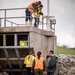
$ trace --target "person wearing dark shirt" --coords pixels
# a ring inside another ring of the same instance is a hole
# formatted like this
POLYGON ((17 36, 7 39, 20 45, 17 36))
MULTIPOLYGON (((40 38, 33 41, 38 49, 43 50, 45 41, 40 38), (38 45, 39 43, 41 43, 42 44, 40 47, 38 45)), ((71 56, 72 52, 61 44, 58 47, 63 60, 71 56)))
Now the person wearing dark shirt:
POLYGON ((47 75, 54 75, 56 69, 57 57, 54 55, 54 51, 49 51, 49 54, 46 56, 46 59, 48 60, 48 64, 47 64, 47 75), (49 59, 49 60, 48 59, 49 59))

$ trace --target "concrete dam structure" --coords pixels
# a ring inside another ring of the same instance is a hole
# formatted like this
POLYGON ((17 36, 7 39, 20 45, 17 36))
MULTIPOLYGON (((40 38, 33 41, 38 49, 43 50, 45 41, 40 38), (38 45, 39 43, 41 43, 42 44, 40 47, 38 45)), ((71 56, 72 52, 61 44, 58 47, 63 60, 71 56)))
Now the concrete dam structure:
POLYGON ((42 56, 45 58, 47 54, 50 50, 52 50, 56 49, 56 39, 54 31, 50 30, 39 29, 39 28, 32 26, 34 25, 28 26, 24 26, 26 25, 20 26, 13 26, 13 24, 17 24, 11 21, 8 22, 10 22, 12 26, 8 26, 7 21, 9 20, 7 19, 14 18, 19 18, 17 17, 6 17, 7 13, 6 15, 6 11, 9 9, 7 9, 3 11, 5 11, 5 16, 4 18, 0 18, 0 26, 1 26, 0 29, 0 71, 5 71, 9 73, 9 75, 16 75, 18 72, 18 75, 24 75, 25 71, 26 71, 24 63, 24 59, 26 55, 28 55, 30 50, 33 50, 34 52, 35 57, 37 52, 37 51, 41 51, 42 52, 42 56), (2 23, 1 21, 4 20, 4 24, 2 27, 2 23))

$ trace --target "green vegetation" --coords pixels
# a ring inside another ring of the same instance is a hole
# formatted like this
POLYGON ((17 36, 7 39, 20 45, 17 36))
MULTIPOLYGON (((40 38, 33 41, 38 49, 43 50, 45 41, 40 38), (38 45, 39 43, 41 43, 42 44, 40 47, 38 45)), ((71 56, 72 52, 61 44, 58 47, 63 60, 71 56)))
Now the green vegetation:
POLYGON ((75 49, 62 47, 63 46, 57 46, 56 54, 68 54, 75 55, 75 49))

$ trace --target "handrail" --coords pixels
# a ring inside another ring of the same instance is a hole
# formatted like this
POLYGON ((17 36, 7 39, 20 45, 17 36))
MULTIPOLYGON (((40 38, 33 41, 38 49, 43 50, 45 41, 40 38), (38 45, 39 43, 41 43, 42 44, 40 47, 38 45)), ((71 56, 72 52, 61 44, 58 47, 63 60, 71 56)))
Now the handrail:
MULTIPOLYGON (((6 21, 10 22, 12 26, 12 22, 7 20, 8 19, 26 18, 27 16, 18 16, 18 17, 7 17, 7 12, 8 10, 21 10, 21 9, 26 9, 26 8, 8 8, 8 9, 0 9, 0 11, 6 11, 4 12, 4 17, 0 17, 0 19, 4 19, 4 25, 6 27, 6 21)), ((16 24, 17 25, 16 23, 13 22, 13 24, 16 24)), ((33 19, 34 19, 32 16, 31 17, 33 19)), ((42 21, 41 24, 43 24, 42 21)), ((29 17, 29 16, 28 16, 29 17)))
POLYGON ((18 24, 9 20, 5 20, 11 23, 12 25, 12 23, 18 26, 18 24))
POLYGON ((0 9, 0 11, 9 10, 14 10, 23 9, 27 9, 25 8, 10 8, 6 9, 0 9))
MULTIPOLYGON (((5 18, 7 19, 18 18, 26 18, 26 16, 21 16, 19 17, 7 17, 5 18)), ((4 17, 1 17, 0 19, 5 19, 4 17)), ((28 15, 28 17, 29 17, 29 16, 28 15)), ((32 18, 32 17, 31 16, 31 18, 32 18)))
MULTIPOLYGON (((25 21, 24 24, 20 24, 22 23, 18 24, 20 23, 17 24, 16 22, 13 22, 7 19, 16 19, 20 18, 20 19, 28 17, 31 17, 29 16, 24 16, 26 15, 22 16, 12 16, 14 17, 7 16, 7 11, 12 10, 20 10, 24 9, 25 10, 27 8, 10 8, 6 9, 0 9, 0 11, 4 11, 4 17, 0 17, 0 27, 2 23, 2 20, 4 20, 4 27, 6 27, 6 21, 10 22, 12 27, 12 24, 14 24, 18 26, 19 25, 21 25, 19 24, 24 25, 25 25, 25 21)), ((51 20, 49 19, 55 16, 42 16, 42 21, 39 21, 42 26, 42 29, 44 29, 44 25, 47 25, 46 28, 48 26, 47 23, 48 22, 44 22, 44 18, 45 19, 49 21, 51 20)), ((35 18, 31 16, 32 20, 33 19, 35 18)), ((51 23, 51 22, 50 21, 50 23, 51 23)))

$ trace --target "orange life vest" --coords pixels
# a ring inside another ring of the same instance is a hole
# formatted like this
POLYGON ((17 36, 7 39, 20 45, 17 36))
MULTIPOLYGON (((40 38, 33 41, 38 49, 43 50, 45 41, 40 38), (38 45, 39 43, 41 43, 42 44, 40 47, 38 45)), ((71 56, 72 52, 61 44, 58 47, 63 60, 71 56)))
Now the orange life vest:
POLYGON ((35 59, 35 63, 34 70, 38 69, 43 70, 44 69, 43 64, 44 59, 43 59, 41 56, 39 60, 37 56, 35 59))
POLYGON ((32 13, 36 12, 35 11, 32 5, 33 3, 36 4, 36 2, 34 2, 27 6, 27 7, 31 12, 32 13))

